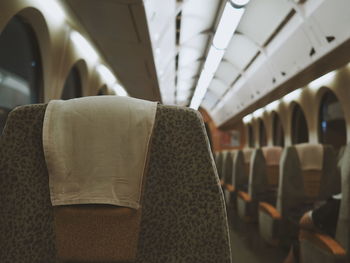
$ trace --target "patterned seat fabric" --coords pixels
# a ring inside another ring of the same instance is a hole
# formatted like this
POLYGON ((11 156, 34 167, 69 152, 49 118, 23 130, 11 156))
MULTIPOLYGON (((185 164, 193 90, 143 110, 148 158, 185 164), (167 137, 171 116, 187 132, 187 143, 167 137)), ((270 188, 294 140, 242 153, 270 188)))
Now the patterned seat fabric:
MULTIPOLYGON (((197 112, 183 108, 158 105, 156 120, 153 134, 147 174, 146 173, 142 205, 142 213, 137 253, 135 263, 149 262, 231 262, 231 257, 227 221, 223 198, 203 123, 197 112)), ((54 225, 54 210, 51 205, 48 184, 48 176, 42 148, 42 124, 46 105, 32 105, 17 108, 9 116, 0 144, 0 249, 0 262, 63 262, 57 255, 54 225)))

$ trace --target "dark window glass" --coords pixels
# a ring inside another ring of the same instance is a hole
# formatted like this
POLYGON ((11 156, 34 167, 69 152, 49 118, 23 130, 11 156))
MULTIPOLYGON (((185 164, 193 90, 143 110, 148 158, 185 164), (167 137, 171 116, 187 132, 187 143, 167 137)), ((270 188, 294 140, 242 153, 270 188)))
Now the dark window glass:
POLYGON ((248 137, 249 147, 253 148, 255 147, 255 143, 253 129, 251 125, 246 126, 248 127, 248 137))
POLYGON ((0 34, 0 133, 2 132, 8 113, 15 107, 20 105, 36 103, 40 102, 43 96, 42 91, 42 73, 41 60, 38 43, 34 31, 22 18, 15 16, 9 22, 0 34))
POLYGON ((274 113, 273 118, 273 143, 275 146, 279 146, 284 147, 284 133, 283 129, 282 124, 279 117, 277 113, 274 113))
POLYGON ((293 111, 292 120, 292 142, 293 144, 297 144, 307 142, 309 141, 308 130, 307 122, 306 121, 305 116, 301 108, 297 103, 294 107, 293 111))
POLYGON ((64 100, 81 97, 82 95, 81 79, 80 76, 79 72, 76 66, 74 66, 70 71, 70 72, 66 80, 62 94, 62 99, 64 100))
POLYGON ((265 126, 262 120, 260 118, 259 123, 259 146, 262 147, 267 145, 267 141, 266 132, 265 126))
POLYGON ((344 114, 340 103, 335 95, 332 91, 327 91, 323 96, 321 102, 319 113, 319 122, 318 126, 319 136, 320 143, 333 145, 336 150, 339 150, 341 146, 346 145, 346 123, 344 118, 344 114))

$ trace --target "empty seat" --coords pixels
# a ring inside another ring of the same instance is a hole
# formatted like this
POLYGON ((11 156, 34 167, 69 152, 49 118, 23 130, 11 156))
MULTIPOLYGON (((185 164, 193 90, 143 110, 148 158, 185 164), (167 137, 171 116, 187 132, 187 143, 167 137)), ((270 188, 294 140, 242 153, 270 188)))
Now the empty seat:
POLYGON ((248 192, 240 192, 238 202, 240 216, 243 218, 248 218, 255 221, 257 218, 257 211, 259 202, 263 202, 274 203, 276 198, 279 171, 279 164, 282 148, 277 146, 275 147, 264 147, 260 149, 256 149, 253 153, 251 160, 251 167, 249 179, 248 192))
MULTIPOLYGON (((207 139, 205 134, 203 122, 197 113, 188 109, 158 105, 155 124, 149 154, 147 170, 145 174, 142 202, 142 210, 135 258, 127 262, 231 262, 231 256, 226 214, 223 199, 207 139)), ((101 205, 52 207, 50 200, 48 174, 42 147, 42 126, 46 105, 21 106, 10 113, 0 144, 0 212, 0 262, 61 262, 65 261, 94 262, 122 262, 114 252, 117 246, 122 246, 119 251, 128 246, 122 239, 116 244, 118 223, 136 215, 125 208, 101 205), (77 222, 87 222, 92 229, 87 229, 93 234, 102 234, 84 241, 85 233, 79 233, 80 227, 77 222), (83 254, 78 254, 81 250, 94 258, 88 258, 83 254), (68 258, 71 253, 83 258, 68 258), (62 224, 68 224, 75 236, 62 224), (64 244, 65 240, 69 240, 72 244, 64 244), (76 253, 75 247, 79 248, 76 253)), ((119 229, 123 233, 127 235, 127 229, 119 229)))
POLYGON ((260 232, 263 238, 268 242, 275 245, 282 237, 284 241, 288 242, 297 235, 299 219, 305 211, 312 209, 316 201, 323 200, 331 195, 340 191, 339 174, 336 168, 336 160, 334 151, 331 146, 325 146, 318 144, 313 144, 305 143, 284 148, 280 163, 280 170, 278 192, 276 206, 266 203, 262 206, 260 206, 259 215, 260 232))
POLYGON ((326 234, 318 233, 304 230, 304 236, 300 243, 301 259, 302 257, 303 262, 314 263, 318 262, 331 263, 344 263, 350 261, 350 184, 349 186, 350 178, 350 145, 348 145, 343 151, 343 161, 341 165, 342 196, 337 225, 335 238, 331 237, 326 234))
POLYGON ((235 192, 235 188, 233 185, 233 180, 234 162, 237 151, 235 150, 231 150, 233 151, 228 151, 226 155, 224 174, 224 189, 225 199, 228 206, 234 203, 235 198, 234 196, 235 192))
POLYGON ((241 201, 239 200, 243 200, 243 202, 248 201, 249 201, 249 198, 247 194, 248 189, 251 165, 251 161, 254 150, 254 149, 249 148, 241 151, 236 154, 238 154, 236 162, 237 168, 235 168, 234 179, 238 186, 237 191, 237 202, 238 214, 243 218, 248 220, 252 219, 247 216, 247 211, 245 211, 245 206, 240 205, 241 201))

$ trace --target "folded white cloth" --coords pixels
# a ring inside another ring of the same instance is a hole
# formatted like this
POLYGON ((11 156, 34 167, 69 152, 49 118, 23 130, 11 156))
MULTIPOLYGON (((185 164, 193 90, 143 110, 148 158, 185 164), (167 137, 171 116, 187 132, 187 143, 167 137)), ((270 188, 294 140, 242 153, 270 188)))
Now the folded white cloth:
POLYGON ((301 144, 295 145, 299 159, 301 168, 303 170, 322 170, 323 168, 323 158, 324 150, 322 144, 317 144, 303 143, 301 144))
POLYGON ((139 208, 143 175, 147 158, 148 147, 154 124, 157 107, 157 103, 125 97, 111 96, 100 96, 96 97, 86 97, 64 101, 58 100, 49 101, 44 118, 43 133, 43 147, 49 173, 49 182, 52 205, 83 204, 99 203, 130 207, 135 209, 139 208))

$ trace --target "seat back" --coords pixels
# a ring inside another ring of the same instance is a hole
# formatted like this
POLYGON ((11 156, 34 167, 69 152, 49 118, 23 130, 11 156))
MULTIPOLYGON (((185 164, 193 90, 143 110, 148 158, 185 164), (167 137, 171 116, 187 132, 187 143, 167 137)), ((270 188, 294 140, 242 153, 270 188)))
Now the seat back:
POLYGON ((339 242, 346 251, 349 258, 350 252, 350 161, 349 163, 350 157, 350 144, 348 144, 344 150, 342 163, 341 170, 341 179, 342 197, 340 207, 339 215, 337 224, 336 235, 335 239, 339 242))
MULTIPOLYGON (((148 168, 145 175, 142 202, 142 212, 135 259, 127 262, 147 262, 231 262, 231 255, 225 207, 221 190, 203 123, 197 112, 188 109, 158 105, 156 119, 149 153, 148 168)), ((33 105, 16 108, 9 116, 0 144, 0 194, 0 232, 1 262, 54 262, 69 261, 69 258, 62 259, 58 247, 58 236, 64 236, 56 226, 62 218, 56 214, 63 207, 53 208, 51 204, 48 183, 48 175, 42 148, 42 125, 46 105, 33 105)), ((120 207, 91 207, 71 206, 70 211, 75 215, 87 214, 94 220, 91 225, 97 228, 90 231, 99 233, 98 228, 105 223, 105 219, 112 216, 120 207)), ((113 258, 94 258, 88 262, 124 262, 113 258)), ((86 245, 102 244, 97 239, 86 242, 80 236, 73 242, 82 242, 86 245)), ((106 255, 114 244, 113 238, 103 241, 111 244, 103 251, 106 255)), ((120 216, 128 216, 128 212, 118 212, 120 216)), ((68 216, 66 220, 70 223, 75 219, 68 216)), ((77 243, 68 246, 71 250, 77 243)), ((85 258, 76 261, 85 262, 85 258)))
POLYGON ((226 154, 225 161, 224 163, 225 167, 224 172, 225 172, 224 176, 224 180, 225 184, 229 184, 232 185, 233 181, 233 174, 234 164, 234 160, 236 153, 236 151, 234 150, 230 151, 229 150, 226 154))
POLYGON ((312 144, 306 143, 288 147, 284 150, 281 158, 280 177, 280 181, 278 189, 277 206, 277 210, 286 218, 293 218, 296 222, 304 212, 313 208, 313 203, 318 200, 324 200, 331 195, 336 193, 340 190, 339 175, 336 168, 336 160, 334 151, 332 147, 318 144, 312 144))
POLYGON ((222 174, 224 158, 224 154, 223 151, 219 151, 221 152, 217 152, 216 165, 217 170, 218 174, 220 180, 222 180, 222 174))
POLYGON ((246 191, 247 190, 249 174, 250 156, 252 152, 252 149, 247 149, 243 150, 238 150, 235 155, 234 157, 233 164, 233 186, 238 190, 242 190, 246 191))
POLYGON ((251 167, 249 179, 249 185, 248 192, 251 198, 256 201, 265 201, 271 203, 273 197, 271 197, 273 190, 275 190, 278 184, 278 179, 279 171, 278 173, 279 164, 282 148, 280 147, 265 147, 254 150, 251 159, 251 167))

